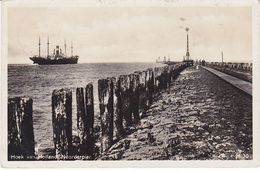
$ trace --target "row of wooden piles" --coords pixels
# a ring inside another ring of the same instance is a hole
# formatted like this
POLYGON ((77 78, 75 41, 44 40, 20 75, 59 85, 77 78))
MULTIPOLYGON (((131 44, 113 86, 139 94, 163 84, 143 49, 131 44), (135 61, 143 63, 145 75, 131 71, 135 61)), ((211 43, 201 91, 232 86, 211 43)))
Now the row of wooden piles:
MULTIPOLYGON (((154 68, 150 68, 144 71, 139 71, 129 75, 121 75, 118 77, 112 77, 98 80, 98 89, 100 124, 100 148, 97 150, 95 135, 97 132, 94 131, 94 104, 93 87, 92 83, 88 84, 85 88, 81 87, 76 89, 77 123, 77 136, 72 136, 72 89, 65 88, 53 91, 52 96, 52 113, 53 139, 55 150, 55 159, 77 159, 69 156, 84 156, 84 159, 93 159, 99 155, 105 153, 113 144, 116 141, 123 137, 127 132, 129 127, 135 126, 139 122, 140 118, 145 112, 151 104, 155 96, 170 85, 178 74, 187 66, 183 62, 178 64, 154 68)), ((33 102, 31 98, 24 97, 8 98, 8 160, 16 160, 19 158, 22 160, 33 160, 37 159, 35 152, 33 124, 33 111, 32 106, 33 102)))

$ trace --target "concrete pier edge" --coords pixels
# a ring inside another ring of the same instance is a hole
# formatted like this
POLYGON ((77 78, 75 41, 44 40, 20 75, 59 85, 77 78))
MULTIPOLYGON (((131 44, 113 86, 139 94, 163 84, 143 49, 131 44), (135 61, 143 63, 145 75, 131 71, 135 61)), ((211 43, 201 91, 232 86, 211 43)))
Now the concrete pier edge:
POLYGON ((201 67, 210 72, 214 74, 224 80, 230 84, 243 91, 249 95, 252 96, 252 83, 248 82, 232 76, 216 70, 205 66, 201 66, 201 67))

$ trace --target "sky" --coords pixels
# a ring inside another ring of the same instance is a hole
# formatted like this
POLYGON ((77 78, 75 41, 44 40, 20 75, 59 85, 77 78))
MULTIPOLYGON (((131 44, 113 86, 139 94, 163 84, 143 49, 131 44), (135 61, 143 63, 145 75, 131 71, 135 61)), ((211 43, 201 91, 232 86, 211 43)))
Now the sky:
MULTIPOLYGON (((47 50, 47 38, 49 35, 50 43, 50 53, 56 45, 60 45, 63 49, 65 39, 68 47, 73 40, 74 50, 74 55, 79 55, 79 63, 114 62, 155 62, 157 57, 170 57, 172 61, 181 61, 186 53, 186 33, 185 28, 189 26, 190 50, 190 55, 192 59, 204 59, 207 61, 221 61, 221 50, 224 54, 224 61, 233 62, 250 62, 252 57, 251 11, 251 7, 167 7, 163 6, 159 7, 142 7, 138 6, 126 7, 99 7, 57 7, 53 8, 25 7, 8 7, 7 15, 8 63, 33 63, 29 60, 29 56, 38 55, 38 43, 39 35, 41 38, 41 54, 46 55, 47 50)), ((70 56, 70 51, 67 47, 67 52, 70 56)))

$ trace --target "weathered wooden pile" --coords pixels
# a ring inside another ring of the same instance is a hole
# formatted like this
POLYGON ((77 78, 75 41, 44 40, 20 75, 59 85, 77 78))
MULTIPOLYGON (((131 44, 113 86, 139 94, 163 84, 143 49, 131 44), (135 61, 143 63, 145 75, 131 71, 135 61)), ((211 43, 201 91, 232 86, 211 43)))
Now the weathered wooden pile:
POLYGON ((17 97, 13 98, 9 98, 8 101, 8 158, 9 160, 14 159, 14 160, 25 159, 23 158, 30 160, 29 156, 34 156, 35 151, 34 146, 34 138, 32 116, 32 102, 33 102, 31 98, 23 97, 17 97))
MULTIPOLYGON (((143 116, 156 95, 161 91, 169 87, 176 77, 186 66, 183 62, 177 64, 154 68, 150 68, 144 71, 139 71, 129 75, 121 75, 118 77, 112 77, 98 80, 98 90, 100 122, 100 142, 97 141, 94 128, 94 105, 93 86, 90 82, 85 88, 81 87, 76 89, 77 123, 77 136, 72 135, 72 90, 65 88, 53 91, 52 96, 52 111, 53 139, 55 150, 55 159, 67 159, 72 160, 79 159, 94 159, 99 155, 104 154, 113 144, 113 143, 121 138, 128 132, 129 128, 135 126, 143 116), (101 147, 96 147, 99 143, 101 147), (84 155, 84 158, 79 157, 84 155)), ((33 126, 32 121, 32 98, 8 98, 8 160, 16 160, 20 157, 21 160, 30 160, 39 159, 35 154, 33 126)))

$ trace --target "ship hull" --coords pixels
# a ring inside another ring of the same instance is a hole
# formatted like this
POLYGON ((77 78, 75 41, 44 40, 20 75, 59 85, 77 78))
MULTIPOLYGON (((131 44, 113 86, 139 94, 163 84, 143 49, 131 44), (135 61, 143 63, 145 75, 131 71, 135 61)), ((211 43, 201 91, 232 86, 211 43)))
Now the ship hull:
POLYGON ((70 58, 54 59, 41 58, 37 57, 31 57, 30 59, 32 60, 34 64, 43 65, 56 65, 63 64, 61 65, 66 64, 77 64, 78 60, 78 58, 70 58))

